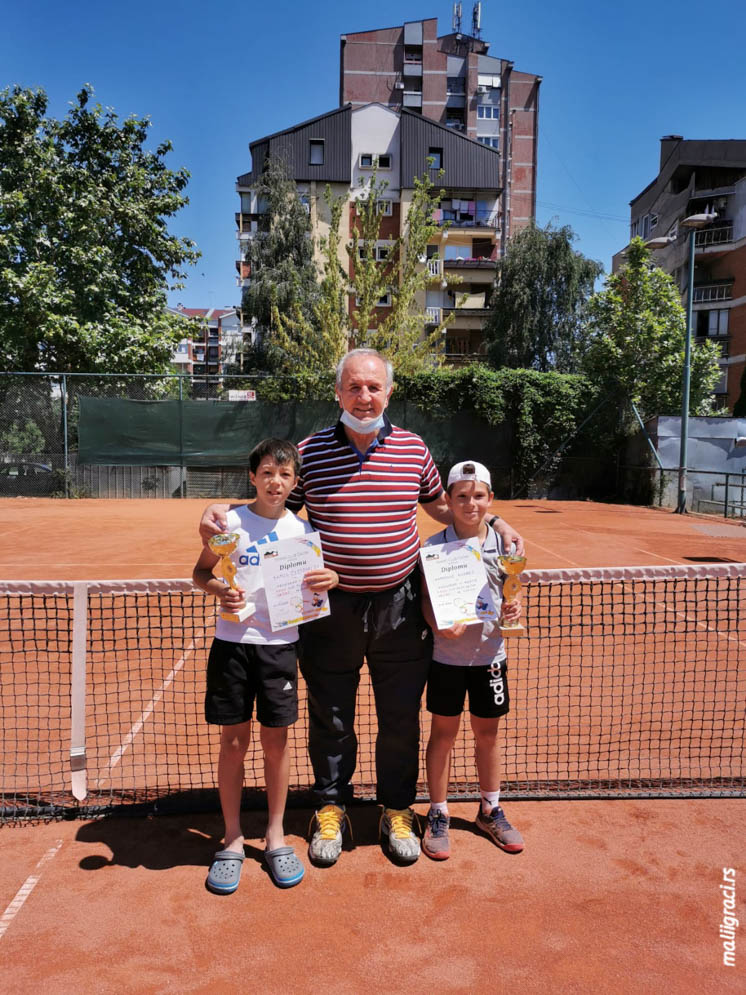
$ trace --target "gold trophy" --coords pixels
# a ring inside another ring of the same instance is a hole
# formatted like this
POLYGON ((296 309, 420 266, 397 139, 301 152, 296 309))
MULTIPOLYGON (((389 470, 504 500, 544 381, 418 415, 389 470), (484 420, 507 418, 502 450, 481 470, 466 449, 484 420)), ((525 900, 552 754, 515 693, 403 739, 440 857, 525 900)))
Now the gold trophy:
MULTIPOLYGON (((525 555, 505 554, 498 557, 500 569, 506 576, 503 586, 503 602, 511 602, 516 600, 522 586, 518 575, 526 568, 526 559, 525 555)), ((505 623, 501 618, 500 627, 501 634, 505 637, 510 636, 519 636, 524 634, 526 628, 518 621, 511 623, 505 623)))
MULTIPOLYGON (((220 533, 211 537, 208 541, 208 545, 211 551, 220 558, 220 570, 229 587, 234 590, 238 590, 235 580, 237 569, 230 557, 237 547, 240 540, 239 533, 220 533)), ((254 604, 246 604, 236 612, 221 612, 221 618, 227 621, 236 622, 242 622, 256 611, 254 604)))

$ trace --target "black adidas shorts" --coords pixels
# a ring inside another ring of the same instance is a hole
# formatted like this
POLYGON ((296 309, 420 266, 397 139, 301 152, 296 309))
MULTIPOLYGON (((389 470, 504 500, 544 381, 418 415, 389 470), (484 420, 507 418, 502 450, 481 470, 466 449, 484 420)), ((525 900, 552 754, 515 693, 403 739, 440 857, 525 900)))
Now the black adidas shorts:
POLYGON ((460 715, 464 708, 465 698, 468 690, 470 714, 483 718, 494 718, 507 714, 509 710, 509 697, 506 659, 486 666, 466 666, 448 665, 432 660, 427 685, 427 708, 430 713, 446 716, 460 715))
POLYGON ((298 716, 297 667, 296 643, 268 645, 229 642, 216 637, 213 641, 207 664, 207 687, 205 699, 205 716, 208 724, 233 725, 251 720, 255 698, 257 703, 256 718, 261 725, 269 727, 286 727, 294 723, 298 716))

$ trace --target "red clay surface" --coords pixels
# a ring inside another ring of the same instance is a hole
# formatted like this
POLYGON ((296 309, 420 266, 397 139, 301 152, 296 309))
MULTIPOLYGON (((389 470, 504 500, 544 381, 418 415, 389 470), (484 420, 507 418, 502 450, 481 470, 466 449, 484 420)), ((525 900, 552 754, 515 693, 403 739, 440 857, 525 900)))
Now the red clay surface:
MULTIPOLYGON (((91 500, 17 499, 0 499, 0 579, 97 579, 189 577, 199 552, 198 521, 206 503, 203 499, 91 500)), ((519 501, 494 503, 494 509, 525 535, 529 569, 583 566, 657 565, 722 559, 746 562, 746 527, 707 516, 677 516, 666 510, 575 502, 519 501)), ((421 511, 418 518, 423 539, 440 527, 421 511)))
MULTIPOLYGON (((308 870, 301 886, 286 892, 275 889, 261 863, 262 813, 246 812, 247 854, 241 887, 234 896, 216 897, 203 889, 206 870, 222 829, 218 815, 66 822, 0 829, 0 955, 6 992, 227 992, 234 989, 273 993, 411 991, 605 993, 742 991, 746 948, 742 927, 736 930, 735 968, 725 967, 719 927, 723 916, 723 868, 735 868, 736 917, 744 921, 744 799, 505 802, 508 815, 526 838, 524 853, 509 857, 472 830, 476 803, 451 804, 453 858, 440 864, 423 857, 411 868, 394 867, 377 846, 377 810, 371 806, 351 811, 356 844, 331 870, 309 867, 305 853, 306 811, 289 811, 285 825, 308 870)), ((204 501, 61 501, 13 499, 0 501, 0 577, 11 579, 62 579, 188 576, 199 549, 195 528, 204 501)), ((525 534, 530 568, 746 560, 746 530, 723 520, 676 516, 664 511, 582 503, 522 501, 496 504, 495 509, 525 534)), ((423 517, 423 536, 438 527, 423 517)))

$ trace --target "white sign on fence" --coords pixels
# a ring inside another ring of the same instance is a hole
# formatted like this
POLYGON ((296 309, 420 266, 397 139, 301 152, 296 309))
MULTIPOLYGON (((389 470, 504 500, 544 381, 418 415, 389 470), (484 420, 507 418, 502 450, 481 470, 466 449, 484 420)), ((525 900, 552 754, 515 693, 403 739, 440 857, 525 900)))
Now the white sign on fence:
POLYGON ((228 390, 228 401, 256 401, 256 391, 252 390, 228 390))

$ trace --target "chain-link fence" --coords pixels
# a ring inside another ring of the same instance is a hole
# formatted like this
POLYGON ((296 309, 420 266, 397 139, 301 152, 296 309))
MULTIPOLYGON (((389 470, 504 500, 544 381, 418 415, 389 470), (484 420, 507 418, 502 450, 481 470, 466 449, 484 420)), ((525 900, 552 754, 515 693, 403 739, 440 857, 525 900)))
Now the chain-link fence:
POLYGON ((191 467, 185 464, 141 465, 82 463, 79 458, 79 431, 81 398, 124 398, 137 401, 206 399, 215 400, 227 395, 235 380, 243 386, 246 378, 133 375, 23 374, 1 374, 0 379, 0 496, 45 496, 134 498, 226 495, 239 498, 249 496, 250 486, 246 467, 191 467))
MULTIPOLYGON (((309 432, 332 423, 338 410, 330 393, 328 401, 301 401, 292 388, 284 393, 293 398, 277 405, 263 400, 244 406, 241 418, 227 418, 232 406, 214 403, 252 397, 233 391, 254 389, 261 398, 263 376, 192 377, 181 375, 0 374, 0 496, 41 496, 125 498, 206 497, 246 498, 252 495, 245 458, 254 444, 270 434, 299 441, 309 432), (149 423, 159 435, 166 419, 179 418, 179 430, 171 435, 179 440, 161 463, 146 436, 149 423), (190 414, 192 428, 204 423, 201 447, 182 430, 182 410, 190 414), (140 452, 135 456, 134 428, 141 410, 148 409, 151 420, 140 423, 140 452), (91 457, 90 436, 113 440, 108 456, 100 444, 96 457, 91 457), (231 459, 225 458, 224 437, 233 434, 235 446, 231 459), (136 402, 171 402, 163 405, 106 404, 106 399, 136 402)), ((442 475, 466 453, 489 466, 497 498, 593 499, 670 507, 676 506, 678 473, 675 468, 661 469, 653 465, 628 465, 622 453, 558 454, 534 476, 528 486, 518 482, 512 463, 513 428, 509 425, 488 426, 466 410, 441 419, 396 394, 390 407, 391 420, 424 436, 442 475)), ((746 518, 746 474, 690 470, 688 504, 691 510, 746 518)))

